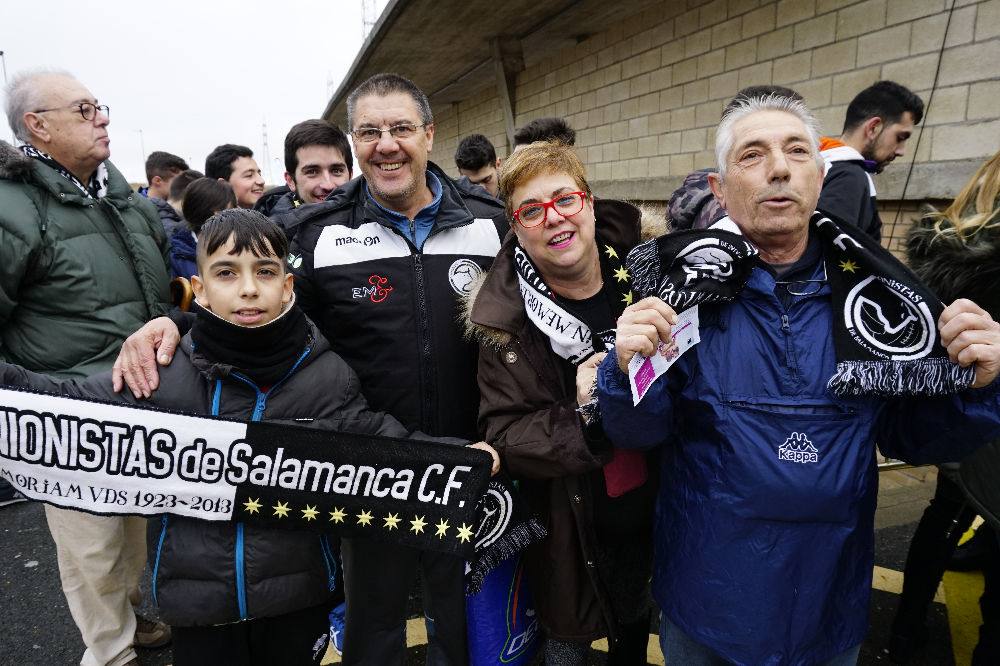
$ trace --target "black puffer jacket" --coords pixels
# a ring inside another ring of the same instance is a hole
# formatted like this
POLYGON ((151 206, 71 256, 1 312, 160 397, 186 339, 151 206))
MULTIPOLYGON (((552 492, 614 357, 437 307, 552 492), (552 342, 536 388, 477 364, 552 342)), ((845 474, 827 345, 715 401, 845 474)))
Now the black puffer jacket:
POLYGON ((159 217, 164 229, 166 237, 169 239, 179 228, 186 228, 186 224, 183 218, 169 202, 155 197, 149 197, 149 201, 155 205, 159 217))
POLYGON ((324 202, 302 207, 286 216, 275 218, 292 240, 289 262, 296 275, 296 292, 301 307, 357 373, 374 408, 394 414, 406 427, 434 435, 475 438, 479 397, 476 380, 477 346, 463 338, 460 326, 461 302, 476 278, 489 268, 510 226, 499 203, 479 188, 462 188, 431 162, 427 165, 441 182, 442 196, 433 229, 420 250, 396 230, 384 211, 367 196, 363 177, 350 181, 324 202))
MULTIPOLYGON (((149 522, 149 560, 153 573, 153 594, 163 620, 175 626, 202 626, 229 623, 250 618, 275 616, 316 605, 331 599, 337 565, 327 537, 316 533, 269 529, 237 523, 203 521, 171 515, 149 522)), ((232 367, 213 363, 193 350, 190 335, 184 337, 174 361, 160 370, 160 387, 145 404, 191 414, 211 414, 215 390, 221 390, 218 416, 249 421, 259 398, 265 400, 261 421, 291 423, 325 429, 400 437, 407 432, 392 416, 370 411, 360 391, 357 377, 310 323, 311 339, 294 373, 265 393, 230 375, 232 367)), ((82 380, 60 381, 10 365, 0 364, 0 384, 109 401, 136 403, 127 390, 121 394, 113 393, 109 373, 82 380)))

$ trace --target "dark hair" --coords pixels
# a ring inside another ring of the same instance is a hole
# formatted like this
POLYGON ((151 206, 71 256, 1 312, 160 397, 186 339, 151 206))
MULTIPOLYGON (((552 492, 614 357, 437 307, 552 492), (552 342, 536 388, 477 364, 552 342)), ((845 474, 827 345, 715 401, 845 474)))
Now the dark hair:
POLYGON ((859 93, 850 103, 846 112, 843 132, 846 133, 854 129, 869 119, 877 116, 887 125, 898 122, 906 112, 912 113, 914 124, 920 124, 924 111, 924 104, 920 97, 905 87, 893 81, 879 81, 859 93))
POLYGON ((424 92, 411 81, 403 76, 393 73, 380 73, 369 78, 350 93, 347 100, 347 116, 349 128, 353 130, 354 111, 358 99, 367 96, 385 96, 395 93, 401 93, 409 95, 413 100, 418 110, 422 123, 426 125, 433 123, 433 116, 428 99, 424 92))
POLYGON ((209 178, 221 178, 228 181, 232 173, 232 163, 241 157, 253 158, 253 153, 250 148, 244 146, 233 144, 223 144, 215 148, 206 158, 205 175, 209 178))
POLYGON ((298 165, 297 151, 301 148, 312 145, 330 146, 341 152, 349 172, 353 170, 353 158, 347 136, 338 126, 325 120, 317 119, 312 119, 298 123, 291 128, 286 136, 284 144, 284 161, 286 170, 293 178, 298 165))
POLYGON ((771 95, 788 98, 797 101, 804 102, 804 98, 794 90, 788 87, 773 85, 756 85, 746 87, 738 91, 736 95, 727 103, 722 112, 723 117, 731 110, 743 102, 753 98, 771 96, 771 95))
POLYGON ((145 169, 147 181, 149 184, 156 175, 164 178, 175 175, 190 168, 184 159, 167 152, 161 151, 153 151, 147 158, 145 164, 145 169))
POLYGON ((256 257, 276 256, 283 268, 288 251, 288 242, 284 232, 280 226, 259 212, 249 209, 232 208, 220 211, 206 220, 198 239, 197 252, 197 260, 199 264, 208 256, 214 253, 232 237, 235 245, 230 254, 234 256, 249 250, 256 257))
POLYGON ((195 234, 200 234, 205 221, 218 212, 225 209, 229 206, 237 206, 237 201, 233 189, 228 182, 220 181, 215 178, 203 177, 192 181, 185 191, 182 207, 182 214, 188 225, 195 234))
POLYGON ((475 171, 495 164, 497 158, 494 146, 487 137, 481 134, 472 134, 463 138, 459 144, 455 154, 455 161, 458 168, 475 171))
POLYGON ((182 199, 187 188, 191 183, 200 178, 204 178, 204 174, 196 170, 191 169, 187 169, 178 174, 170 183, 169 198, 175 201, 182 199))
POLYGON ((517 130, 514 135, 514 147, 539 141, 556 141, 571 146, 575 145, 576 132, 569 125, 566 120, 560 117, 546 117, 533 120, 517 130))

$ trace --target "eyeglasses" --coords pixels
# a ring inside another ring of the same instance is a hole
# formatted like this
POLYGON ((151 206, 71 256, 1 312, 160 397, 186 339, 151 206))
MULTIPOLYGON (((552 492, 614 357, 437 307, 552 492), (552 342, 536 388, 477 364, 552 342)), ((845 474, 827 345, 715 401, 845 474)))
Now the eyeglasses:
POLYGON ((809 296, 817 294, 821 289, 823 284, 827 282, 827 276, 826 263, 824 260, 823 265, 823 277, 818 279, 810 279, 787 281, 776 281, 775 284, 784 286, 790 295, 795 296, 809 296))
POLYGON ((32 112, 35 113, 42 113, 59 110, 68 109, 76 109, 85 121, 93 121, 99 111, 109 117, 109 105, 97 105, 87 102, 75 103, 67 106, 48 109, 39 109, 32 112))
POLYGON ((387 128, 365 127, 360 127, 353 130, 351 132, 355 139, 363 143, 371 143, 379 140, 384 132, 388 132, 394 139, 409 139, 416 135, 418 130, 427 126, 427 124, 415 125, 411 123, 401 123, 387 128))
POLYGON ((565 217, 571 216, 580 212, 588 195, 584 192, 578 191, 561 194, 553 200, 546 202, 532 203, 522 206, 513 212, 513 217, 523 228, 531 228, 543 223, 547 217, 547 209, 551 208, 556 212, 565 217))

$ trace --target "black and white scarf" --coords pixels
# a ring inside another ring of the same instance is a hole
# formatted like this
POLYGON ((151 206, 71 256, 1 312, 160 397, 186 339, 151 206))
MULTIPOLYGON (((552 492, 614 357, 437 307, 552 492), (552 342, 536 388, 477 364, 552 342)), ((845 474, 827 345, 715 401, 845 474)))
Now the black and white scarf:
MULTIPOLYGON (((969 388, 974 378, 974 367, 963 368, 951 361, 941 343, 936 325, 944 306, 918 278, 886 249, 852 226, 840 226, 817 210, 809 222, 822 241, 834 311, 833 328, 836 369, 827 386, 835 395, 945 395, 969 388)), ((677 311, 703 303, 734 301, 745 286, 754 267, 758 264, 757 251, 728 217, 706 230, 673 233, 641 244, 630 253, 625 263, 638 297, 656 295, 677 311)))
POLYGON ((67 169, 48 154, 39 150, 30 144, 23 144, 19 148, 25 156, 40 161, 54 170, 79 189, 84 196, 100 199, 107 195, 109 175, 105 162, 100 163, 86 186, 67 169))
MULTIPOLYGON (((534 325, 549 338, 552 349, 557 355, 577 365, 596 352, 604 351, 613 344, 613 338, 603 338, 600 331, 595 333, 566 300, 558 299, 547 284, 524 249, 518 243, 514 248, 514 264, 526 313, 534 325)), ((616 318, 624 308, 633 302, 633 295, 628 282, 628 275, 622 264, 618 249, 597 239, 598 248, 602 253, 601 269, 605 285, 612 283, 620 287, 622 297, 611 302, 612 312, 616 318)))

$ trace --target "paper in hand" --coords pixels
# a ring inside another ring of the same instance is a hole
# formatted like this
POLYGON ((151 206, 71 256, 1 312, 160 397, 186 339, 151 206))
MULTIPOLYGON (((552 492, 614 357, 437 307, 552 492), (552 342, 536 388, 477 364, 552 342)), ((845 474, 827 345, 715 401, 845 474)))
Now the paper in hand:
POLYGON ((649 388, 660 376, 664 374, 683 353, 700 341, 698 306, 694 306, 680 313, 676 324, 672 328, 672 344, 668 345, 661 341, 658 346, 657 353, 648 358, 636 353, 629 363, 628 370, 634 405, 638 404, 646 394, 649 388))

